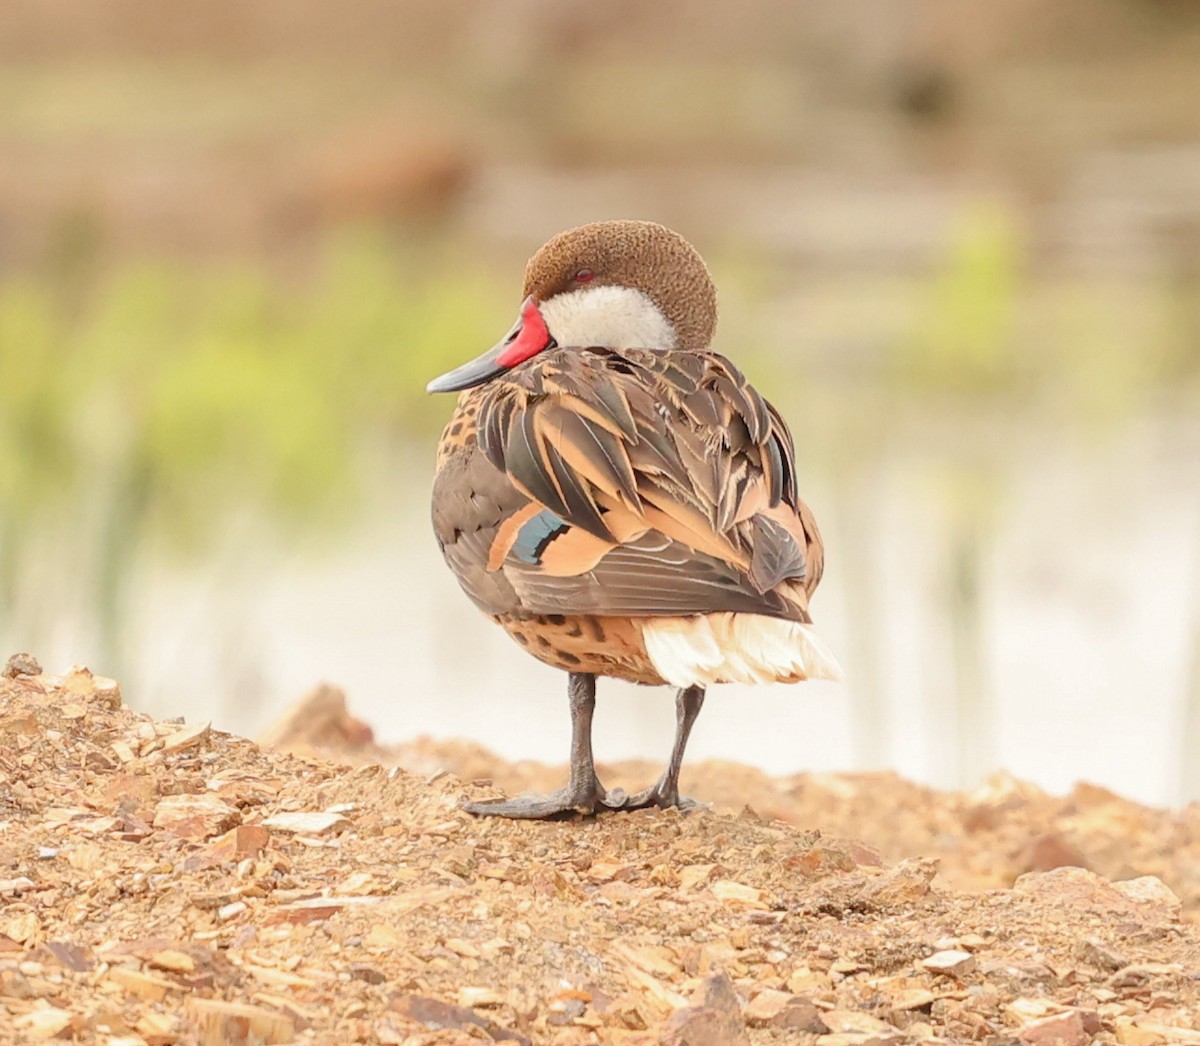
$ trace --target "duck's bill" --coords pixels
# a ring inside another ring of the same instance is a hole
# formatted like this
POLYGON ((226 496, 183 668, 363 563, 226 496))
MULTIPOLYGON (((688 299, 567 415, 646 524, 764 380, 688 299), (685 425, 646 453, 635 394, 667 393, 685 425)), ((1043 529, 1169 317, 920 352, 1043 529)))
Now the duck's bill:
POLYGON ((470 388, 485 383, 509 369, 499 362, 501 354, 507 345, 502 342, 479 357, 448 372, 434 379, 427 384, 426 391, 430 393, 453 392, 470 388))
POLYGON ((427 384, 426 391, 432 393, 460 391, 486 383, 539 353, 557 345, 550 335, 536 300, 531 295, 523 304, 517 322, 501 342, 475 359, 436 378, 427 384))

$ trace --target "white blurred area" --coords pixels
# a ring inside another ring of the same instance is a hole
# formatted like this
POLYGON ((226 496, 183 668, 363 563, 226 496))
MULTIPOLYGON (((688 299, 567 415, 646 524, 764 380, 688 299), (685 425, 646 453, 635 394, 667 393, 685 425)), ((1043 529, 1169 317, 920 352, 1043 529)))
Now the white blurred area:
MULTIPOLYGON (((1102 463, 1081 446, 1036 446, 1015 462, 985 580, 982 700, 959 708, 953 641, 944 611, 944 541, 922 463, 906 459, 902 445, 873 466, 849 543, 831 489, 807 482, 802 491, 818 513, 828 550, 828 569, 813 604, 817 625, 844 662, 848 682, 767 687, 713 687, 691 742, 689 757, 737 760, 777 773, 889 768, 939 787, 972 787, 998 767, 1059 793, 1083 779, 1155 805, 1195 798, 1184 736, 1186 698, 1200 571, 1196 539, 1200 522, 1200 433, 1145 425, 1108 447, 1102 463), (851 614, 844 581, 851 556, 871 580, 870 615, 851 614)), ((569 737, 564 674, 536 662, 471 605, 441 561, 422 509, 430 476, 415 460, 412 475, 372 517, 339 540, 337 549, 281 556, 247 569, 246 545, 231 533, 225 550, 202 570, 154 569, 139 590, 134 626, 143 661, 123 683, 128 700, 161 716, 185 714, 252 737, 318 681, 335 682, 384 743, 422 735, 472 738, 511 759, 563 762, 569 737)), ((666 758, 673 726, 671 691, 601 680, 595 729, 598 759, 666 758)), ((66 616, 55 642, 38 652, 52 670, 88 656, 88 634, 66 616)))

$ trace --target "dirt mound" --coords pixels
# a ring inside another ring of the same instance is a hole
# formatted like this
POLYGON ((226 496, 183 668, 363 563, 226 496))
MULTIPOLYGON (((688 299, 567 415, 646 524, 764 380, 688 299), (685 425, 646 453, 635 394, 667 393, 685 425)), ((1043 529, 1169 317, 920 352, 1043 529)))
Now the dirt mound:
MULTIPOLYGON (((80 669, 56 678, 25 664, 0 683, 0 1035, 9 1043, 58 1038, 125 1046, 178 1043, 746 1043, 1200 1043, 1200 932, 1169 887, 1151 876, 1114 883, 1080 867, 1027 874, 1011 888, 971 894, 942 881, 931 858, 890 863, 871 848, 899 839, 860 797, 862 843, 835 837, 843 819, 812 817, 808 831, 773 817, 801 809, 806 791, 733 767, 695 778, 742 812, 643 812, 554 825, 477 821, 456 808, 468 785, 435 767, 429 775, 273 753, 202 725, 153 721, 122 706, 118 686, 80 669)), ((977 799, 929 793, 895 781, 896 802, 933 825, 953 825, 977 799)), ((1142 835, 1159 814, 1145 810, 1129 823, 1129 859, 1160 847, 1154 858, 1181 875, 1164 835, 1153 845, 1142 835)), ((370 735, 347 727, 340 734, 361 752, 370 735)), ((855 794, 891 788, 891 778, 863 786, 855 794)), ((505 781, 543 773, 526 767, 505 781)))

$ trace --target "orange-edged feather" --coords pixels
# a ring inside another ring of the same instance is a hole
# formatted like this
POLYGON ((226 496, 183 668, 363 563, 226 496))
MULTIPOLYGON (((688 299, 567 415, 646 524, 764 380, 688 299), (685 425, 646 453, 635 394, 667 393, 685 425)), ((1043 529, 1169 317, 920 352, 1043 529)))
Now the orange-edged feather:
POLYGON ((729 362, 714 353, 566 348, 549 351, 475 392, 478 445, 516 496, 529 498, 500 523, 484 568, 511 586, 517 605, 530 613, 665 614, 754 612, 806 622, 807 596, 821 572, 820 540, 807 509, 797 500, 793 443, 779 415, 729 362), (543 508, 554 514, 552 533, 539 528, 536 556, 517 556, 518 536, 543 508))

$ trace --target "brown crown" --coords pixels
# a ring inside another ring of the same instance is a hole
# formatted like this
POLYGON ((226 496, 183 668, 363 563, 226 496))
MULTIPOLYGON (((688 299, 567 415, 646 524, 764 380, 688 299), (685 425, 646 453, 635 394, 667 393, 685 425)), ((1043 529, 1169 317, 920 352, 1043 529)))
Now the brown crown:
POLYGON ((716 290, 702 257, 682 236, 656 223, 632 220, 616 220, 588 224, 559 233, 535 253, 526 266, 524 293, 544 301, 557 294, 580 288, 574 277, 581 269, 590 269, 595 276, 586 286, 617 285, 640 289, 656 303, 677 332, 679 348, 707 349, 714 333, 717 319, 716 290))

